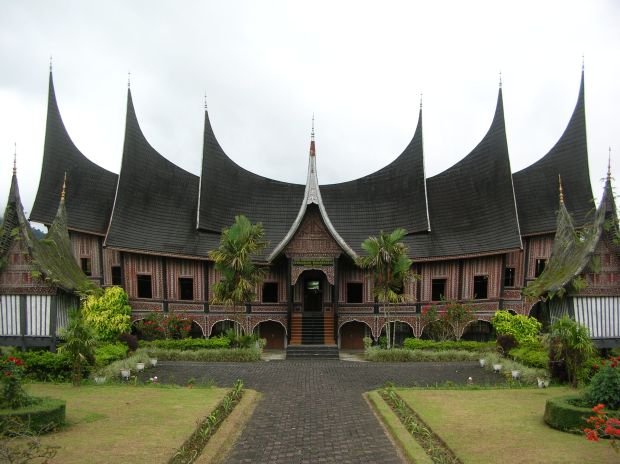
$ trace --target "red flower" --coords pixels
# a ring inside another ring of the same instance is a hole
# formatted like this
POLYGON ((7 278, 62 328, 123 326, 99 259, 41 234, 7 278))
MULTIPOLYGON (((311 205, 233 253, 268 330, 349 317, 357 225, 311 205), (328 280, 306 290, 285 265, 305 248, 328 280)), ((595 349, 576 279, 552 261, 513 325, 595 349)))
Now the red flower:
POLYGON ((592 441, 599 441, 599 439, 597 431, 587 428, 583 430, 586 434, 586 436, 587 440, 592 441))
POLYGON ((592 411, 596 413, 597 414, 602 414, 602 410, 606 407, 605 406, 604 404, 599 404, 592 408, 592 411))

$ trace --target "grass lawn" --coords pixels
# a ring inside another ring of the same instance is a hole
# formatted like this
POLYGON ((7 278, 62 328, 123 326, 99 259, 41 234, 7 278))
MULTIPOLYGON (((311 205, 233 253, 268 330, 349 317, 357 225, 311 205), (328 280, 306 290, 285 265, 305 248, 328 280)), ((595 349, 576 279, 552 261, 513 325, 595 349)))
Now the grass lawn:
POLYGON ((43 443, 61 447, 52 463, 100 463, 119 462, 144 463, 167 462, 174 452, 194 432, 198 420, 208 415, 226 393, 226 389, 208 388, 141 387, 116 385, 74 387, 67 384, 27 384, 28 393, 38 396, 47 396, 67 400, 67 425, 59 431, 42 437, 43 443))
POLYGON ((542 421, 546 399, 571 393, 570 388, 551 388, 545 389, 428 390, 414 389, 397 389, 398 393, 448 445, 464 463, 563 463, 620 463, 620 454, 616 454, 606 442, 593 443, 586 440, 584 436, 565 433, 550 428, 542 421))

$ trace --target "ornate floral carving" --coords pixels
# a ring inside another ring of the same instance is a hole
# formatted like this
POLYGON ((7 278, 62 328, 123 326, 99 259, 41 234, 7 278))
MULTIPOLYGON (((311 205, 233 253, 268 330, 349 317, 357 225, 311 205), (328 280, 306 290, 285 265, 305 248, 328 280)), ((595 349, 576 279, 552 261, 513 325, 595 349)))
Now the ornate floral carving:
POLYGON ((284 251, 286 256, 290 257, 294 256, 299 257, 315 256, 328 257, 338 257, 342 251, 340 247, 328 231, 317 208, 308 208, 305 216, 299 228, 292 239, 286 247, 284 251))

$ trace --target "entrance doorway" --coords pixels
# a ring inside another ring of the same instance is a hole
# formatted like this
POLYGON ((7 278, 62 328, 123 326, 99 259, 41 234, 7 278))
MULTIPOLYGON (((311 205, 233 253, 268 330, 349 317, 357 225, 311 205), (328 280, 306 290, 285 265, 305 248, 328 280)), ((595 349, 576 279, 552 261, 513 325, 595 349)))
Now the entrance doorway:
POLYGON ((303 308, 304 312, 322 312, 323 308, 323 273, 319 271, 306 271, 303 275, 303 284, 304 306, 303 308))

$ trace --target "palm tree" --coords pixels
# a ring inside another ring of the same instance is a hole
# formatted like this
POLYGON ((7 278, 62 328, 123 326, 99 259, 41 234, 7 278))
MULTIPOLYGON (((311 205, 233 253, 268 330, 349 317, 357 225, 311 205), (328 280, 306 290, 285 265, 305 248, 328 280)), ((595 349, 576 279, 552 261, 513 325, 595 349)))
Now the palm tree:
POLYGON ((408 298, 404 291, 405 283, 416 276, 411 271, 412 260, 407 257, 407 248, 401 241, 407 233, 404 229, 400 228, 389 234, 381 231, 378 237, 370 237, 361 244, 362 248, 368 255, 356 258, 356 264, 362 268, 372 270, 374 275, 374 288, 373 292, 376 299, 382 306, 387 320, 387 344, 388 348, 392 347, 390 329, 390 317, 389 308, 391 304, 405 302, 408 298))
MULTIPOLYGON (((227 306, 236 306, 253 301, 256 296, 256 289, 264 277, 264 270, 258 267, 253 263, 252 258, 267 246, 267 242, 263 240, 264 230, 261 223, 253 224, 243 215, 235 216, 235 221, 231 227, 223 230, 221 235, 219 248, 208 253, 209 258, 215 262, 215 269, 221 273, 221 280, 213 285, 213 293, 212 304, 223 304, 227 306)), ((235 330, 239 332, 237 325, 235 330)))
POLYGON ((564 361, 569 381, 574 389, 578 384, 578 379, 577 374, 582 362, 587 359, 595 353, 595 349, 588 328, 573 320, 569 316, 565 315, 555 320, 551 326, 550 331, 550 341, 552 357, 554 361, 564 361))
POLYGON ((75 386, 79 386, 81 383, 84 364, 94 365, 95 359, 95 349, 97 342, 93 330, 86 322, 80 309, 76 308, 71 310, 68 315, 68 323, 65 329, 63 329, 60 335, 64 342, 59 348, 59 353, 66 353, 69 357, 72 363, 72 381, 75 386))

